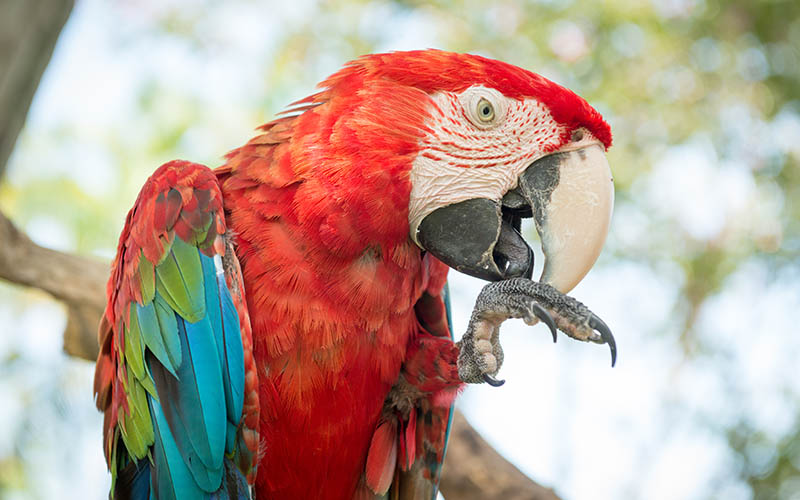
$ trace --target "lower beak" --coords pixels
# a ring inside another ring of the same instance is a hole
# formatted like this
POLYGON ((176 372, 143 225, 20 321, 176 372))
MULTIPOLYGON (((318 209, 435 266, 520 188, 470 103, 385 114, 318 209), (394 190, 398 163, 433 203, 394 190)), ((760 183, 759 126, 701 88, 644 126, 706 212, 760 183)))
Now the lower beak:
POLYGON ((517 187, 508 192, 501 201, 477 198, 436 209, 422 220, 418 228, 417 239, 422 247, 454 269, 479 278, 494 281, 517 277, 531 277, 533 268, 533 253, 519 232, 521 219, 533 216, 541 241, 546 263, 540 281, 550 284, 563 293, 567 293, 577 285, 593 265, 599 255, 608 232, 613 206, 614 193, 611 172, 602 147, 594 144, 580 149, 552 154, 532 163, 519 178, 517 187))

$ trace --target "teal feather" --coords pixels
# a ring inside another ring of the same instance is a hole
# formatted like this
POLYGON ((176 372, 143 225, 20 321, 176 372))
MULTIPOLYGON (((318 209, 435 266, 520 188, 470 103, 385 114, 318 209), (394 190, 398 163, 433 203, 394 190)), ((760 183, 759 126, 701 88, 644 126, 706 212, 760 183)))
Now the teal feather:
POLYGON ((226 371, 226 402, 228 406, 228 418, 234 422, 238 422, 241 418, 243 409, 245 376, 244 361, 244 352, 241 335, 238 313, 233 303, 231 295, 224 282, 224 278, 221 274, 218 278, 218 285, 222 307, 222 314, 224 333, 224 355, 226 371))
MULTIPOLYGON (((223 274, 217 274, 214 259, 201 254, 206 295, 207 315, 214 330, 219 360, 222 368, 223 380, 228 421, 234 425, 233 432, 241 419, 244 396, 244 357, 239 324, 239 317, 234 305, 223 274)), ((231 452, 233 440, 233 436, 228 436, 226 449, 231 452)))
POLYGON ((449 287, 449 282, 446 282, 443 288, 442 292, 443 300, 445 307, 448 329, 450 332, 451 340, 455 340, 452 325, 451 301, 449 287))
POLYGON ((200 455, 207 467, 221 468, 224 452, 226 428, 226 413, 221 366, 218 358, 214 333, 208 320, 205 319, 197 323, 185 323, 186 333, 191 354, 191 358, 203 415, 206 427, 207 440, 211 452, 208 456, 200 455))
POLYGON ((221 330, 221 319, 219 303, 219 291, 217 287, 216 270, 213 258, 200 254, 204 290, 206 307, 206 314, 210 321, 216 335, 221 330))
POLYGON ((149 397, 150 411, 154 419, 155 436, 152 454, 155 474, 151 474, 151 494, 160 500, 195 499, 204 499, 204 492, 200 490, 184 461, 172 435, 164 413, 160 405, 149 397))
POLYGON ((226 445, 225 449, 226 455, 234 451, 236 444, 236 439, 238 430, 237 425, 228 420, 227 424, 226 439, 226 445))
MULTIPOLYGON (((450 299, 449 282, 446 282, 442 292, 444 305, 445 305, 446 316, 451 339, 454 340, 454 334, 452 326, 451 303, 450 299)), ((454 411, 455 403, 452 403, 450 409, 444 441, 443 453, 442 456, 446 457, 447 450, 454 417, 454 411)), ((436 500, 438 497, 439 482, 443 464, 439 463, 432 477, 436 478, 432 498, 432 500, 436 500)))
POLYGON ((225 448, 226 420, 221 370, 216 353, 216 344, 211 327, 207 319, 194 324, 178 319, 177 336, 180 340, 183 351, 184 361, 174 377, 156 363, 152 363, 150 367, 166 418, 177 446, 199 486, 207 492, 215 491, 219 486, 222 474, 222 460, 225 448))

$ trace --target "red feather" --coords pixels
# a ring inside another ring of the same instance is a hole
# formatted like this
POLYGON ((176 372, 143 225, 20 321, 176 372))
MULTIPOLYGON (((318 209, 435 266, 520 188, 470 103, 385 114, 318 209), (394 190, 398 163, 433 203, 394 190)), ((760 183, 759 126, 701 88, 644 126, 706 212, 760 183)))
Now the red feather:
POLYGON ((376 430, 372 438, 367 457, 365 478, 367 486, 378 495, 383 495, 388 491, 395 473, 398 443, 396 422, 383 422, 376 430))

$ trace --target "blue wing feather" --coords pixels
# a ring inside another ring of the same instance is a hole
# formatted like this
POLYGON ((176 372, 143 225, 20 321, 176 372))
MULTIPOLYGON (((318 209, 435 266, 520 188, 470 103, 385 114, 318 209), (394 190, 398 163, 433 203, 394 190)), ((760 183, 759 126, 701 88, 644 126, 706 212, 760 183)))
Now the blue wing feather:
POLYGON ((221 295, 221 304, 223 323, 223 328, 225 369, 224 374, 226 378, 226 402, 228 406, 228 418, 237 424, 243 410, 245 376, 243 347, 239 325, 239 317, 231 296, 227 289, 222 275, 217 275, 218 285, 221 295))
POLYGON ((150 398, 150 410, 153 417, 155 436, 153 448, 153 475, 151 472, 151 483, 152 491, 158 500, 176 500, 180 498, 200 499, 204 496, 186 465, 171 432, 161 405, 150 398))
POLYGON ((244 356, 239 324, 239 317, 234 305, 222 272, 217 270, 214 259, 202 255, 202 264, 205 283, 215 283, 216 287, 206 285, 206 299, 207 303, 216 305, 207 308, 207 314, 214 332, 222 372, 228 418, 232 423, 237 424, 241 416, 244 397, 244 356))
POLYGON ((186 368, 187 378, 194 376, 197 390, 195 401, 194 394, 186 401, 194 405, 190 408, 182 408, 185 420, 196 419, 203 421, 202 436, 197 437, 190 435, 192 442, 208 448, 208 453, 199 454, 206 466, 217 469, 221 467, 224 450, 225 422, 226 412, 221 371, 213 331, 207 318, 195 323, 183 322, 192 366, 186 368))
POLYGON ((177 322, 184 360, 174 377, 155 363, 151 363, 151 370, 163 412, 177 446, 200 487, 206 491, 211 492, 218 488, 221 481, 226 425, 221 373, 212 332, 207 318, 193 325, 179 318, 177 322))

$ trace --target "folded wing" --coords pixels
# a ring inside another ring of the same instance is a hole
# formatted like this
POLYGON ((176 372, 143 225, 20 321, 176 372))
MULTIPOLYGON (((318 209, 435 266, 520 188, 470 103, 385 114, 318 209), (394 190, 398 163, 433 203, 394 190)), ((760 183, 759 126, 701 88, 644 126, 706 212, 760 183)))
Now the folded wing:
POLYGON ((252 340, 238 262, 224 235, 226 231, 220 189, 214 173, 204 166, 175 160, 162 166, 148 179, 127 219, 109 281, 107 309, 99 333, 100 348, 94 383, 98 406, 105 414, 104 434, 106 458, 113 477, 113 495, 118 498, 227 498, 249 498, 248 482, 254 478, 258 414, 257 385, 252 353, 252 340))

